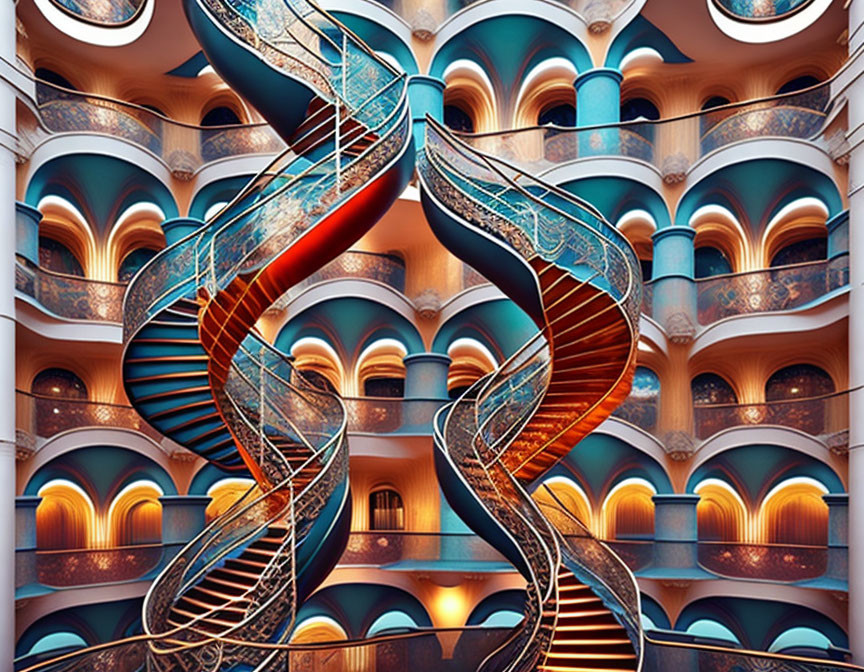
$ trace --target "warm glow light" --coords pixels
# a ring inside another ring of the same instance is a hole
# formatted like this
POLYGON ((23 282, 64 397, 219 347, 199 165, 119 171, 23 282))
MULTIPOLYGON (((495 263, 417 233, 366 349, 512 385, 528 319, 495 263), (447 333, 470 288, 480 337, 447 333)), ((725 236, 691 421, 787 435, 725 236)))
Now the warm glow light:
MULTIPOLYGON (((206 494, 212 499, 206 508, 205 515, 207 522, 209 522, 225 512, 248 491, 251 487, 255 486, 254 480, 245 478, 225 478, 215 483, 208 489, 206 494)), ((253 492, 252 497, 258 496, 253 492)))
POLYGON ((460 586, 452 587, 438 587, 431 602, 431 610, 436 627, 460 627, 465 624, 468 614, 468 602, 464 592, 464 588, 460 586))

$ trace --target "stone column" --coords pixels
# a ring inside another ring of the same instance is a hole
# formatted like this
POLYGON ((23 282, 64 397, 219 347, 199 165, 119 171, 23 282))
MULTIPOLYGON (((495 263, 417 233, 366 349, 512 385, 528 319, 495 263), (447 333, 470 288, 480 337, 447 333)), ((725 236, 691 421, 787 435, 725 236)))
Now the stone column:
POLYGON ((42 218, 42 213, 37 209, 25 203, 15 202, 16 253, 35 265, 39 266, 38 232, 39 224, 42 218))
MULTIPOLYGON (((847 141, 850 147, 849 170, 849 243, 850 279, 848 336, 849 350, 849 446, 849 479, 848 520, 849 564, 848 635, 854 663, 864 665, 864 386, 864 289, 864 145, 864 81, 861 77, 862 63, 860 58, 849 62, 847 79, 851 82, 846 92, 848 103, 848 128, 847 141)), ((849 53, 853 55, 864 42, 864 0, 853 0, 849 8, 849 53)))
MULTIPOLYGON (((610 68, 595 68, 580 74, 574 82, 576 93, 576 123, 577 127, 607 124, 617 124, 620 120, 620 88, 623 77, 620 71, 610 68)), ((617 155, 620 140, 617 128, 582 131, 578 135, 579 157, 597 155, 617 155)))
POLYGON ((433 353, 419 353, 406 356, 403 360, 406 368, 404 395, 405 399, 448 399, 447 380, 451 358, 445 354, 433 353))
POLYGON ((170 246, 194 232, 204 224, 202 220, 190 217, 179 217, 166 220, 161 224, 166 240, 167 245, 170 246))
POLYGON ((655 232, 652 237, 654 245, 653 264, 653 283, 652 318, 664 328, 674 343, 688 343, 696 333, 698 323, 696 286, 694 280, 695 266, 693 240, 696 232, 692 228, 683 226, 672 226, 655 232))
POLYGON ((701 496, 692 494, 662 494, 651 497, 655 507, 655 532, 654 568, 660 570, 670 569, 679 570, 698 570, 698 549, 697 506, 701 496))
POLYGON ((445 87, 445 82, 440 78, 419 74, 408 77, 408 93, 412 122, 413 135, 416 150, 420 149, 425 145, 426 117, 427 113, 438 122, 443 122, 443 94, 445 87))
POLYGON ((211 497, 188 495, 186 496, 165 496, 158 498, 162 508, 162 540, 163 544, 187 543, 205 528, 205 510, 211 501, 211 497))
MULTIPOLYGON (((16 240, 15 211, 16 189, 16 92, 7 80, 0 78, 0 254, 6 261, 0 260, 0 386, 0 399, 4 400, 0 408, 0 672, 9 672, 13 669, 12 656, 15 646, 15 521, 16 517, 15 500, 16 486, 15 465, 15 260, 16 240)), ((6 62, 1 67, 7 69, 16 63, 16 20, 15 3, 8 1, 0 2, 0 59, 6 62)))
POLYGON ((828 524, 828 559, 826 571, 824 577, 830 579, 834 579, 845 583, 848 578, 848 505, 849 497, 847 493, 823 495, 823 499, 829 507, 828 524))

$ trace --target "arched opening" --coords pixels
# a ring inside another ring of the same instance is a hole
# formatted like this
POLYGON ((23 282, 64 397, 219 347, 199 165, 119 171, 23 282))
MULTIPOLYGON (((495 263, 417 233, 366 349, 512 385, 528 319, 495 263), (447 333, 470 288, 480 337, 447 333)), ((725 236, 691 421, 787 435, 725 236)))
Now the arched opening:
POLYGON ((766 496, 761 506, 762 529, 765 543, 773 544, 827 546, 828 524, 828 506, 821 497, 829 491, 821 482, 808 477, 796 477, 784 481, 773 488, 766 496))
POLYGON ((367 630, 366 637, 369 638, 377 636, 402 634, 416 630, 420 627, 411 616, 403 611, 399 610, 391 610, 377 617, 367 630))
POLYGON ((509 628, 514 627, 520 623, 523 619, 523 614, 510 610, 498 610, 488 615, 479 625, 480 627, 497 628, 509 628))
POLYGON ((604 527, 603 538, 613 540, 651 539, 654 532, 654 504, 652 498, 657 492, 651 483, 641 478, 629 478, 619 483, 608 493, 603 505, 603 517, 604 527))
POLYGON ((335 393, 343 392, 342 385, 342 367, 338 355, 329 343, 320 338, 306 337, 298 340, 291 346, 291 354, 294 358, 294 365, 297 371, 301 373, 306 381, 322 389, 335 393))
POLYGON ((403 530, 405 526, 405 511, 402 497, 396 490, 389 488, 381 488, 369 494, 369 520, 370 530, 391 531, 403 530))
POLYGON ((813 237, 798 241, 784 246, 773 255, 770 262, 770 267, 777 267, 818 261, 827 259, 827 236, 821 236, 819 237, 813 237))
POLYGON ((472 116, 460 106, 453 104, 448 104, 444 106, 444 124, 450 129, 454 131, 468 133, 473 133, 475 128, 472 116))
POLYGON ((34 74, 36 78, 63 88, 73 90, 77 90, 77 88, 66 78, 53 70, 43 67, 39 67, 35 69, 34 74))
POLYGON ((141 268, 157 254, 155 250, 144 248, 138 248, 130 252, 125 256, 118 269, 118 281, 126 283, 130 281, 141 268))
POLYGON ((296 626, 290 638, 290 644, 309 644, 336 641, 343 641, 347 639, 347 634, 344 628, 332 618, 325 616, 315 616, 304 620, 296 626))
POLYGON ((538 125, 545 125, 549 124, 558 126, 571 128, 576 126, 576 110, 575 106, 569 103, 554 103, 542 110, 538 116, 538 125))
POLYGON ((593 531, 591 504, 584 490, 571 479, 563 476, 554 476, 545 480, 541 486, 533 494, 533 498, 541 504, 541 510, 545 504, 554 509, 562 506, 588 529, 593 531))
POLYGON ((788 655, 801 655, 805 656, 812 655, 812 650, 828 650, 834 646, 831 640, 824 634, 813 628, 800 626, 791 628, 778 635, 768 648, 768 652, 781 653, 788 655))
POLYGON ((30 390, 34 395, 67 399, 87 400, 88 396, 88 391, 84 382, 73 372, 60 368, 48 368, 37 374, 32 381, 30 390))
POLYGON ((45 483, 37 493, 42 499, 36 510, 37 549, 47 550, 83 549, 91 546, 91 542, 95 542, 97 534, 95 508, 89 495, 79 485, 64 479, 57 479, 45 483))
POLYGON ((69 248, 62 243, 52 238, 40 235, 38 239, 39 251, 39 267, 55 272, 84 278, 85 274, 82 264, 69 248))
MULTIPOLYGON (((208 523, 227 511, 251 488, 256 485, 254 480, 246 478, 225 478, 214 483, 207 491, 206 495, 212 498, 205 511, 205 518, 208 523)), ((252 492, 247 501, 251 502, 258 496, 259 492, 252 492)))
POLYGON ((705 405, 738 404, 738 398, 732 386, 720 375, 708 372, 697 375, 691 381, 691 393, 692 403, 696 406, 705 405))
POLYGON ((704 480, 695 487, 694 492, 701 497, 697 507, 697 517, 698 537, 700 541, 739 542, 747 541, 747 511, 743 501, 735 490, 723 480, 710 478, 704 480))
POLYGON ((448 348, 447 353, 451 360, 448 372, 447 384, 449 397, 455 399, 462 395, 470 386, 483 376, 497 368, 497 362, 494 356, 485 345, 474 339, 468 338, 460 338, 453 341, 448 348))
POLYGON ((723 96, 716 95, 708 98, 702 105, 700 109, 703 111, 706 111, 715 108, 724 106, 730 104, 731 101, 727 98, 723 96))
POLYGON ((614 415, 643 429, 650 430, 656 426, 660 399, 660 379, 654 371, 646 367, 638 366, 635 371, 630 393, 625 402, 616 411, 614 415))
POLYGON ((236 125, 243 123, 238 114, 231 108, 224 105, 214 107, 204 114, 199 126, 210 127, 236 125))
POLYGON ((620 106, 620 120, 623 122, 641 120, 657 120, 661 117, 659 111, 654 103, 646 98, 637 97, 628 99, 622 102, 620 106))
POLYGON ((776 95, 791 93, 809 88, 817 85, 821 83, 820 79, 811 75, 803 75, 789 80, 776 90, 776 95))
POLYGON ((705 245, 696 248, 694 252, 694 273, 696 279, 706 278, 731 273, 733 272, 733 267, 726 253, 722 250, 713 246, 705 245))
POLYGON ((685 632, 696 637, 714 640, 722 640, 734 643, 737 647, 741 645, 739 638, 726 626, 712 619, 698 619, 689 625, 685 632))
POLYGON ((38 640, 30 649, 26 655, 31 656, 44 653, 51 652, 55 655, 87 647, 87 642, 77 633, 66 631, 60 631, 45 635, 38 640))
POLYGON ((131 483, 117 494, 109 507, 107 519, 110 531, 111 545, 116 546, 125 546, 139 544, 152 544, 161 542, 162 507, 159 498, 164 494, 162 490, 155 482, 144 480, 131 483))
POLYGON ((403 360, 407 353, 407 349, 400 341, 389 338, 383 338, 376 341, 365 348, 358 359, 357 370, 357 377, 358 387, 363 391, 363 395, 371 397, 400 398, 404 396, 405 368, 403 360))
POLYGON ((836 390, 831 376, 820 367, 808 364, 797 364, 782 368, 770 376, 765 385, 765 397, 768 402, 798 399, 802 399, 830 394, 836 390))

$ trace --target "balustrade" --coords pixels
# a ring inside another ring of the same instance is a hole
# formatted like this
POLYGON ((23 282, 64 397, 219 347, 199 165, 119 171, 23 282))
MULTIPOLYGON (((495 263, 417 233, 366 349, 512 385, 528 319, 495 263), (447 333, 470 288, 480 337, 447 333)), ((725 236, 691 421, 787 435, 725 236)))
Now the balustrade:
POLYGON ((426 433, 431 432, 431 424, 434 414, 446 401, 439 400, 363 397, 343 398, 347 412, 349 431, 377 433, 395 433, 415 431, 426 433))
POLYGON ((148 425, 131 406, 85 400, 49 397, 36 395, 18 390, 16 394, 16 402, 17 428, 35 436, 48 438, 65 431, 87 427, 113 427, 129 429, 141 432, 157 440, 161 440, 161 435, 148 425))
POLYGON ((370 532, 352 532, 339 564, 344 565, 386 565, 403 562, 426 563, 502 563, 509 565, 508 561, 500 553, 478 536, 471 534, 368 531, 370 532))
POLYGON ((51 0, 53 4, 62 11, 88 23, 109 27, 118 27, 128 24, 138 16, 146 0, 113 0, 109 1, 101 0, 51 0))
POLYGON ((789 310, 803 306, 832 291, 848 284, 849 278, 849 264, 848 255, 843 255, 829 261, 810 262, 752 272, 724 275, 696 281, 698 318, 701 325, 708 325, 724 318, 736 315, 789 310))
POLYGON ((709 571, 722 576, 772 581, 791 582, 816 578, 824 575, 827 568, 828 556, 828 547, 787 545, 748 544, 725 542, 698 542, 698 556, 700 565, 709 571))
POLYGON ((122 322, 122 306, 126 285, 121 283, 103 282, 27 266, 19 263, 16 267, 16 290, 34 299, 48 311, 60 317, 69 319, 98 321, 118 323, 122 322))

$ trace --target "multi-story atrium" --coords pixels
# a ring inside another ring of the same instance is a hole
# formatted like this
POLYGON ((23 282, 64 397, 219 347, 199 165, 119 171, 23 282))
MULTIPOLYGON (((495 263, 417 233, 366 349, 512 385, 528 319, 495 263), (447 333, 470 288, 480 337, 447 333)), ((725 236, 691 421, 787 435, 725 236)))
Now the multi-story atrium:
POLYGON ((527 672, 840 672, 864 667, 864 265, 864 130, 864 0, 320 0, 0 0, 0 252, 0 370, 5 374, 0 414, 0 672, 138 671, 527 672))

